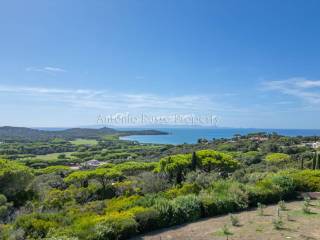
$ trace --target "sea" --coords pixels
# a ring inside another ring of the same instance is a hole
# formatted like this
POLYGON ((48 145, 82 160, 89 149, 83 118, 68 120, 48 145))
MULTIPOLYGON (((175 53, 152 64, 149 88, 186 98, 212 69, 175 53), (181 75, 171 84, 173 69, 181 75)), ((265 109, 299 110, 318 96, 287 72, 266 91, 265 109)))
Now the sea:
MULTIPOLYGON (((141 143, 167 144, 173 144, 175 145, 187 143, 190 144, 196 143, 198 139, 203 138, 208 140, 224 138, 232 138, 236 134, 247 135, 245 134, 261 132, 272 133, 274 132, 280 135, 289 136, 320 136, 320 129, 268 129, 246 128, 158 128, 155 130, 163 131, 168 133, 168 135, 136 135, 121 137, 121 139, 126 140, 130 140, 137 141, 141 143)), ((133 129, 135 128, 130 128, 130 130, 141 130, 141 128, 133 129)))

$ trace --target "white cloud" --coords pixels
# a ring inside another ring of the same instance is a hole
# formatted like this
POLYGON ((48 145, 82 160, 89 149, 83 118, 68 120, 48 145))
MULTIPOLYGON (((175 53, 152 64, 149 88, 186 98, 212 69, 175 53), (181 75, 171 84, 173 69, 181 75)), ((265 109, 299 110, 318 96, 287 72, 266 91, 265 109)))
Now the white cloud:
POLYGON ((195 95, 167 96, 151 94, 116 93, 105 90, 75 89, 64 89, 37 87, 15 86, 10 86, 0 85, 0 92, 14 95, 25 96, 36 99, 46 100, 52 102, 59 102, 66 103, 74 107, 87 108, 115 111, 139 111, 166 112, 170 111, 172 112, 211 111, 215 110, 216 105, 211 97, 202 95, 195 95))
POLYGON ((311 80, 304 78, 291 78, 286 80, 270 81, 264 82, 263 85, 265 90, 269 90, 279 92, 283 94, 293 96, 301 99, 307 102, 314 104, 319 104, 320 102, 320 80, 311 80))
POLYGON ((45 66, 47 67, 28 67, 24 70, 31 72, 37 72, 54 73, 61 73, 66 72, 66 70, 62 68, 55 67, 49 66, 45 66))

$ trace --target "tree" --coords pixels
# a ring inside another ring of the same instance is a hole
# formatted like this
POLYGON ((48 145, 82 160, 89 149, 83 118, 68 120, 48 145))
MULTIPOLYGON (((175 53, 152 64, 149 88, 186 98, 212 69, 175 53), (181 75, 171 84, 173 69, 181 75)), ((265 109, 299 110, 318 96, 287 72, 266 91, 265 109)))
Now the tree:
POLYGON ((122 172, 115 169, 109 168, 99 168, 94 170, 88 171, 89 179, 95 179, 100 182, 103 188, 103 190, 106 190, 107 186, 113 183, 113 181, 119 180, 123 175, 122 172))
POLYGON ((318 153, 318 152, 315 153, 316 157, 316 161, 315 168, 316 170, 320 169, 320 157, 318 153))
POLYGON ((31 169, 21 164, 16 163, 11 161, 0 160, 0 193, 5 195, 9 201, 19 202, 23 201, 26 193, 26 188, 33 178, 33 174, 31 169))
POLYGON ((179 154, 177 155, 173 155, 168 157, 162 158, 159 162, 158 166, 156 169, 157 172, 161 172, 167 174, 170 180, 176 179, 175 180, 176 184, 180 184, 183 180, 185 173, 190 169, 191 163, 191 154, 179 154))
POLYGON ((316 164, 317 158, 316 153, 313 154, 312 163, 312 169, 315 170, 316 168, 316 164))
POLYGON ((191 168, 194 172, 198 166, 198 161, 197 156, 195 152, 192 153, 191 162, 191 168))
POLYGON ((88 187, 88 182, 90 175, 90 171, 78 171, 71 173, 69 176, 64 179, 66 183, 71 183, 77 185, 79 185, 81 187, 88 187))
POLYGON ((233 159, 231 155, 224 153, 212 150, 202 150, 197 152, 197 155, 199 163, 203 170, 209 172, 213 170, 223 173, 229 172, 235 170, 239 164, 239 162, 233 159))

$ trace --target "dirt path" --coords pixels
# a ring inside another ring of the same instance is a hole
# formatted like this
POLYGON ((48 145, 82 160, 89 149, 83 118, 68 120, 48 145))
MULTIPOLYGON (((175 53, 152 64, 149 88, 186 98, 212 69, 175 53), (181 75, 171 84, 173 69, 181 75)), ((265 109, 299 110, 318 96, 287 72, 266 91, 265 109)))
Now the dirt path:
POLYGON ((309 240, 320 239, 320 206, 318 201, 312 201, 310 209, 313 213, 307 214, 302 211, 302 201, 298 202, 286 203, 287 211, 280 211, 283 222, 283 226, 280 230, 276 230, 272 221, 277 218, 277 206, 269 206, 264 209, 264 215, 262 216, 255 210, 233 214, 238 217, 240 221, 240 226, 234 227, 231 225, 230 216, 226 216, 216 217, 176 227, 150 233, 143 236, 139 236, 132 239, 133 240, 197 240, 224 240, 228 238, 222 233, 222 228, 226 223, 232 235, 229 238, 229 240, 271 240, 286 239, 309 240))

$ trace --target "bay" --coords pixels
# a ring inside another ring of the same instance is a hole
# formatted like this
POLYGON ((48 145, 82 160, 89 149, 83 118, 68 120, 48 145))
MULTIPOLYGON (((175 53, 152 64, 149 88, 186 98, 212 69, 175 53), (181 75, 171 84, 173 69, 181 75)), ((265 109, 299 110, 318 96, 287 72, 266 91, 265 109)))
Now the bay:
MULTIPOLYGON (((128 140, 137 141, 141 143, 167 144, 176 144, 190 143, 188 144, 196 143, 198 139, 203 138, 210 140, 214 138, 218 139, 221 138, 232 138, 236 134, 247 135, 245 134, 261 132, 272 133, 274 132, 281 135, 288 136, 311 136, 320 135, 320 129, 267 129, 245 128, 158 128, 155 130, 160 130, 169 133, 168 135, 135 135, 122 137, 120 138, 124 140, 128 140)), ((139 129, 134 130, 141 130, 141 128, 137 128, 139 129)))

